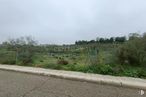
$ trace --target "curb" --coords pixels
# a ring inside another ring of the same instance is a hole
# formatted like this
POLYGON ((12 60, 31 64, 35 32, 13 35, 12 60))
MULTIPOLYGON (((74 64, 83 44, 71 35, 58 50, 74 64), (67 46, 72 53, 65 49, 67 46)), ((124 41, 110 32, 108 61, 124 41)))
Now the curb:
POLYGON ((0 70, 13 71, 25 73, 28 73, 40 75, 48 76, 60 78, 72 80, 76 80, 81 81, 93 83, 110 85, 121 87, 132 88, 144 90, 146 90, 146 80, 144 79, 135 78, 127 77, 118 77, 105 75, 93 74, 84 73, 68 71, 58 70, 45 69, 41 68, 31 67, 18 66, 10 65, 0 65, 0 70))

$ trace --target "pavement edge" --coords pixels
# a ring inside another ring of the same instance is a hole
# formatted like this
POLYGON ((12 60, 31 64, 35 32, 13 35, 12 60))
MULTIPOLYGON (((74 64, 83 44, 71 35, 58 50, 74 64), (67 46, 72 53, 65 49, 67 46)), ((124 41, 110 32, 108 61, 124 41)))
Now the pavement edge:
POLYGON ((108 76, 104 75, 94 74, 89 74, 77 72, 57 70, 53 70, 40 68, 32 67, 17 66, 15 65, 16 66, 8 65, 0 65, 0 70, 12 71, 26 73, 34 74, 39 75, 55 77, 65 79, 81 81, 86 82, 95 83, 105 85, 109 85, 128 88, 133 88, 137 89, 146 90, 146 80, 144 79, 135 78, 123 77, 108 76))

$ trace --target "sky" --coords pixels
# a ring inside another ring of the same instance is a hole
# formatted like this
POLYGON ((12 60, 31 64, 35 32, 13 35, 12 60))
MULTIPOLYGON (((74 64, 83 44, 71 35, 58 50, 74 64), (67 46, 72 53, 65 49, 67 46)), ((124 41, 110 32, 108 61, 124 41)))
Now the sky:
POLYGON ((141 33, 146 32, 146 0, 0 0, 0 43, 7 40, 11 38, 17 38, 23 36, 31 36, 42 44, 71 44, 78 40, 87 40, 96 39, 96 37, 101 37, 122 36, 126 35, 136 32, 141 33))

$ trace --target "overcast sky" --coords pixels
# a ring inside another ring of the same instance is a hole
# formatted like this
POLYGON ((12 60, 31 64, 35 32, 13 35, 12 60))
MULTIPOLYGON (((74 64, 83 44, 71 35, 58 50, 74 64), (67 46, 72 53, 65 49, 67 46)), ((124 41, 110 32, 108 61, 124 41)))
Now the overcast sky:
POLYGON ((128 35, 128 33, 137 32, 141 33, 146 31, 146 0, 0 0, 0 42, 7 40, 9 38, 14 38, 22 36, 32 36, 41 43, 58 44, 64 44, 73 43, 77 40, 87 40, 94 39, 97 37, 104 37, 117 36, 128 35))

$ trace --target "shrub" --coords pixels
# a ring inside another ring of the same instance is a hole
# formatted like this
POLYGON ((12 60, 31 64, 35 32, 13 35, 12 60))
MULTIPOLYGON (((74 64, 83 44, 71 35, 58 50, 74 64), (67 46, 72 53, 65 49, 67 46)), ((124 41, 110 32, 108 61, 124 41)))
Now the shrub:
POLYGON ((32 63, 32 59, 33 55, 31 52, 27 51, 21 51, 18 56, 18 60, 21 66, 22 65, 27 65, 31 63, 32 63))
POLYGON ((16 64, 15 57, 15 53, 10 51, 1 51, 0 54, 0 63, 3 64, 11 64, 9 65, 13 64, 11 65, 16 64))
POLYGON ((40 62, 44 62, 44 60, 40 60, 40 62))
POLYGON ((98 68, 101 74, 113 74, 113 68, 109 65, 99 65, 99 67, 98 68))
POLYGON ((60 61, 59 59, 57 63, 61 65, 65 65, 69 64, 69 62, 63 59, 60 59, 60 61))
POLYGON ((146 34, 145 34, 142 36, 141 36, 137 34, 131 34, 133 35, 129 37, 129 41, 128 41, 123 45, 120 47, 117 53, 119 61, 121 64, 128 64, 137 66, 141 65, 145 65, 146 59, 145 61, 146 57, 146 34))
POLYGON ((76 64, 74 65, 75 71, 86 72, 88 71, 88 67, 89 66, 85 65, 76 64))
POLYGON ((113 74, 114 72, 112 66, 103 64, 102 65, 100 64, 98 65, 89 65, 87 68, 87 72, 91 73, 95 73, 106 74, 113 74))
POLYGON ((32 58, 34 54, 34 51, 37 49, 35 49, 37 42, 32 39, 34 38, 30 37, 22 37, 15 39, 11 39, 7 41, 7 45, 4 46, 8 47, 8 50, 13 51, 17 52, 16 53, 16 57, 15 55, 16 59, 15 57, 16 63, 19 63, 21 65, 26 65, 32 63, 32 58))
POLYGON ((74 64, 67 64, 69 65, 65 65, 64 64, 63 69, 66 70, 76 71, 76 68, 74 64))
POLYGON ((138 77, 142 78, 146 78, 146 71, 144 70, 139 70, 138 73, 138 77))
POLYGON ((122 65, 118 64, 117 65, 113 65, 112 67, 113 73, 113 75, 123 75, 120 73, 123 73, 124 69, 124 67, 122 65))
POLYGON ((11 59, 6 59, 0 62, 3 64, 10 64, 11 65, 16 64, 15 60, 11 59))
POLYGON ((123 74, 123 75, 133 77, 138 77, 139 72, 137 71, 139 70, 135 70, 131 69, 129 70, 125 70, 123 74))

